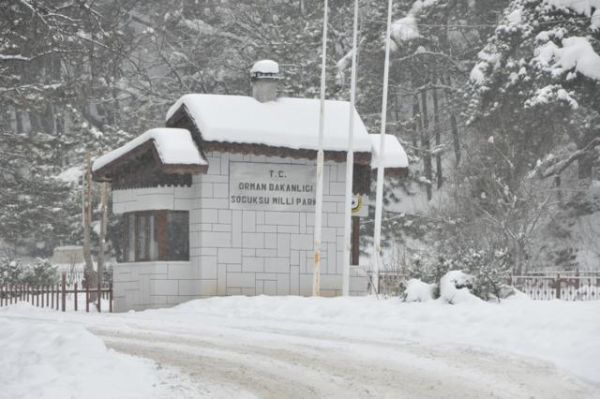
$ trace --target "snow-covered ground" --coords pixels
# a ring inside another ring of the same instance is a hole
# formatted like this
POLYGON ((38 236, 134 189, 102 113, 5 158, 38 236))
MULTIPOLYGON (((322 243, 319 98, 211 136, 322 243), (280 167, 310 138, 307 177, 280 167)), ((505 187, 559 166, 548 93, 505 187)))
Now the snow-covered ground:
POLYGON ((139 386, 137 396, 111 395, 112 390, 102 397, 165 397, 165 392, 176 390, 170 397, 299 397, 305 397, 510 398, 600 398, 600 302, 542 302, 516 299, 497 304, 479 302, 450 305, 438 302, 402 303, 396 299, 267 297, 214 298, 194 301, 169 309, 120 314, 75 314, 41 310, 22 305, 0 310, 0 346, 9 345, 9 356, 0 358, 0 386, 32 393, 28 396, 11 395, 6 397, 53 397, 52 392, 42 396, 44 386, 34 375, 52 375, 44 381, 61 389, 79 389, 94 371, 104 377, 132 374, 123 384, 139 386), (87 349, 100 360, 89 370, 77 363, 77 356, 86 357, 87 349), (117 351, 152 359, 161 367, 105 349, 97 337, 117 351), (28 333, 42 327, 32 347, 28 333), (65 355, 48 348, 61 345, 69 348, 65 355), (68 345, 71 341, 91 342, 87 345, 68 345), (45 364, 44 370, 35 369, 38 364, 45 364))
MULTIPOLYGON (((102 399, 107 398, 172 398, 175 391, 182 397, 192 397, 188 394, 196 389, 194 385, 177 372, 157 368, 154 362, 109 350, 101 339, 88 331, 81 325, 65 322, 61 320, 6 317, 0 317, 0 346, 1 350, 0 371, 0 398, 12 399, 29 398, 43 399, 70 398, 102 399)), ((33 308, 25 303, 13 306, 11 312, 25 314, 30 313, 33 308)))

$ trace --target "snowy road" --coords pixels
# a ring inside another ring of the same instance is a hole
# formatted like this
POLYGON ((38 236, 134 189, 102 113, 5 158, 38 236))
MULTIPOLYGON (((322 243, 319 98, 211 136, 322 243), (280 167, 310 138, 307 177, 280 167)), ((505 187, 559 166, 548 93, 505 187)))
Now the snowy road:
POLYGON ((119 314, 58 313, 26 307, 0 310, 0 320, 26 323, 20 330, 27 331, 26 324, 47 323, 88 330, 116 351, 152 360, 161 367, 156 374, 144 369, 157 390, 154 395, 136 395, 132 381, 130 398, 378 398, 524 398, 557 399, 600 398, 600 375, 596 366, 600 355, 600 302, 584 303, 517 301, 498 304, 479 303, 453 306, 438 303, 420 304, 403 304, 395 300, 380 301, 369 298, 228 297, 194 301, 169 309, 119 314))
POLYGON ((204 331, 199 335, 175 334, 161 331, 94 329, 90 330, 102 338, 108 346, 118 351, 151 359, 160 364, 179 368, 201 385, 211 385, 219 387, 208 396, 228 397, 232 390, 238 391, 240 397, 279 398, 484 398, 568 398, 572 399, 596 397, 590 388, 562 374, 548 364, 452 347, 443 348, 401 343, 347 339, 331 340, 297 331, 279 330, 217 328, 204 331))

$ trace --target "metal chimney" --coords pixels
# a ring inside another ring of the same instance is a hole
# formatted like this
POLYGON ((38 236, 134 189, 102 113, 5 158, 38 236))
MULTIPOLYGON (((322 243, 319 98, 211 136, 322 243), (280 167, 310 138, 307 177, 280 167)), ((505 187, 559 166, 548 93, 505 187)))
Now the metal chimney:
POLYGON ((260 60, 254 64, 250 71, 252 88, 252 95, 257 101, 262 102, 275 101, 277 98, 277 94, 278 82, 281 78, 279 72, 279 66, 277 62, 270 60, 260 60))

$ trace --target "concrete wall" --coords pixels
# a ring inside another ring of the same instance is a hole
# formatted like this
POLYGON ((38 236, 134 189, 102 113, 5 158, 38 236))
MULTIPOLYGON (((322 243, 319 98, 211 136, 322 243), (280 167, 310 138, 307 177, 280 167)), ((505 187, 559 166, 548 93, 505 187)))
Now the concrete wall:
MULTIPOLYGON (((192 187, 165 187, 114 191, 113 196, 113 211, 117 213, 153 209, 190 210, 190 262, 153 262, 118 264, 115 269, 115 289, 118 311, 161 306, 177 303, 191 298, 219 295, 312 295, 312 285, 314 210, 301 212, 291 207, 283 211, 277 211, 268 206, 260 210, 230 209, 230 162, 254 162, 274 164, 296 164, 300 167, 314 165, 314 161, 285 158, 221 153, 207 153, 209 167, 207 175, 194 176, 192 187), (178 272, 169 272, 176 263, 178 272)), ((325 296, 340 295, 342 282, 343 215, 345 180, 345 163, 327 162, 324 171, 324 195, 322 235, 321 294, 325 296)), ((367 280, 362 271, 352 268, 351 273, 351 294, 360 295, 366 292, 367 280)))

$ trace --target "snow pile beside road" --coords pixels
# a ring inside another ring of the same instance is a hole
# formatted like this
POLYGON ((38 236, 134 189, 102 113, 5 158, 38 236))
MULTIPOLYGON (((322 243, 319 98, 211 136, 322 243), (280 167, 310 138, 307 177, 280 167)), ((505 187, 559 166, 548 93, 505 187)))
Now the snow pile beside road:
MULTIPOLYGON (((63 323, 0 318, 0 347, 2 351, 0 363, 0 397, 13 399, 28 398, 42 399, 67 398, 106 399, 163 398, 169 397, 155 383, 159 380, 155 366, 149 361, 109 351, 101 340, 79 325, 63 323)), ((20 309, 24 306, 15 306, 13 310, 20 309)))

